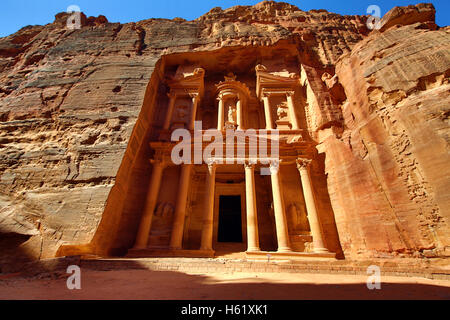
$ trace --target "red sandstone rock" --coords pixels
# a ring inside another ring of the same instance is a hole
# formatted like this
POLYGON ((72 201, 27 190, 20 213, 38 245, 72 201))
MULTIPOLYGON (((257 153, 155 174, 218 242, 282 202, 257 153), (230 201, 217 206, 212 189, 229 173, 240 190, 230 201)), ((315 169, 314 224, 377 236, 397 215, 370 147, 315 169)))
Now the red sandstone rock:
POLYGON ((430 3, 422 3, 417 5, 412 5, 405 7, 395 7, 388 12, 383 17, 380 22, 381 26, 380 31, 382 32, 396 25, 403 26, 412 24, 417 23, 428 23, 430 28, 435 28, 435 10, 434 6, 430 3))

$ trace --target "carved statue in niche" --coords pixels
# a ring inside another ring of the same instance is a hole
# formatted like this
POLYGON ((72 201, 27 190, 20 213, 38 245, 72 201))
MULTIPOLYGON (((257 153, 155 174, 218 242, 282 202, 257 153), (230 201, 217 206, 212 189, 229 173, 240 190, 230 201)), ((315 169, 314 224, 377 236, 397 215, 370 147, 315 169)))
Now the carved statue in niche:
POLYGON ((277 106, 277 117, 279 121, 289 120, 288 119, 288 110, 287 106, 285 102, 283 102, 277 106))
POLYGON ((171 203, 167 202, 161 202, 157 207, 154 214, 157 217, 166 218, 170 217, 173 214, 174 210, 173 206, 171 203))
POLYGON ((168 245, 167 240, 170 234, 173 222, 174 207, 172 203, 168 202, 159 202, 155 209, 152 225, 150 233, 150 247, 157 248, 165 247, 168 245))
POLYGON ((176 111, 176 115, 177 119, 181 120, 185 119, 185 118, 187 114, 187 107, 182 105, 180 106, 178 106, 176 111))
POLYGON ((313 243, 311 242, 305 242, 304 245, 304 252, 310 253, 308 252, 314 252, 314 250, 313 243))
POLYGON ((276 109, 277 113, 277 118, 276 122, 277 126, 277 129, 282 130, 289 130, 290 128, 290 122, 287 104, 288 103, 284 102, 277 105, 276 109))
POLYGON ((178 105, 175 110, 174 113, 173 120, 172 129, 181 128, 185 128, 185 127, 187 123, 187 117, 189 114, 189 108, 185 105, 178 105))
POLYGON ((230 106, 228 112, 228 122, 235 124, 236 122, 236 107, 234 106, 230 106))
POLYGON ((237 125, 237 108, 235 103, 234 102, 229 105, 227 115, 227 120, 225 124, 225 128, 228 129, 236 129, 237 125))
POLYGON ((306 214, 303 214, 301 210, 299 210, 296 204, 292 203, 289 207, 288 210, 288 214, 290 222, 290 226, 292 226, 292 230, 293 232, 298 234, 309 230, 309 225, 306 214))
POLYGON ((174 211, 174 207, 171 203, 167 202, 162 202, 157 205, 154 214, 154 219, 152 229, 152 233, 164 233, 171 230, 173 215, 174 211))

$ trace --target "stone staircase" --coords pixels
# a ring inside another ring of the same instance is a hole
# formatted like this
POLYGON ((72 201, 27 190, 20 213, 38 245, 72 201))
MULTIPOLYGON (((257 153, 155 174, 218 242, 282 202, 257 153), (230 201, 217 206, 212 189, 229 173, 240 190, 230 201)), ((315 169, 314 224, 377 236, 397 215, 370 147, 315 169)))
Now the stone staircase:
POLYGON ((337 274, 360 275, 367 275, 367 268, 372 265, 376 265, 380 267, 381 271, 381 276, 390 276, 423 277, 433 279, 450 280, 450 270, 442 268, 427 266, 423 263, 411 262, 395 262, 383 260, 358 261, 319 259, 310 259, 290 261, 253 261, 242 259, 240 255, 223 253, 225 254, 217 258, 117 258, 95 259, 81 259, 80 264, 81 268, 104 271, 107 270, 125 270, 134 269, 158 271, 170 271, 205 274, 210 273, 298 273, 337 274))

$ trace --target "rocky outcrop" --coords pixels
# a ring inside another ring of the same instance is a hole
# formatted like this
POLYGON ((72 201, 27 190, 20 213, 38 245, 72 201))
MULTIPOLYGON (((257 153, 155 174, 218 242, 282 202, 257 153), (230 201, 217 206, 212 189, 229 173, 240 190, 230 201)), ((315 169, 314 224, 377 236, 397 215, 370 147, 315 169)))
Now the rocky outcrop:
POLYGON ((105 17, 83 17, 81 30, 65 29, 66 14, 58 14, 53 24, 27 27, 0 41, 0 248, 14 248, 14 253, 28 259, 53 257, 60 246, 66 244, 89 243, 94 236, 122 161, 138 148, 130 138, 137 120, 152 87, 152 76, 157 77, 159 58, 177 53, 204 52, 225 48, 276 46, 284 41, 297 48, 302 66, 302 81, 311 93, 307 111, 310 134, 318 142, 318 150, 324 154, 329 191, 341 243, 346 257, 408 255, 444 255, 449 244, 448 221, 450 207, 448 193, 448 117, 449 35, 447 29, 438 29, 434 22, 434 9, 428 5, 394 9, 383 18, 381 31, 368 32, 365 16, 343 16, 320 10, 305 12, 289 4, 266 1, 253 6, 238 6, 224 10, 217 8, 193 21, 153 19, 127 24, 109 23, 105 17))
POLYGON ((422 3, 415 6, 411 5, 406 7, 396 7, 391 10, 381 19, 380 24, 380 30, 381 32, 385 31, 390 28, 396 26, 404 26, 416 23, 426 23, 428 28, 432 29, 436 28, 435 19, 435 7, 431 4, 426 3, 422 3))

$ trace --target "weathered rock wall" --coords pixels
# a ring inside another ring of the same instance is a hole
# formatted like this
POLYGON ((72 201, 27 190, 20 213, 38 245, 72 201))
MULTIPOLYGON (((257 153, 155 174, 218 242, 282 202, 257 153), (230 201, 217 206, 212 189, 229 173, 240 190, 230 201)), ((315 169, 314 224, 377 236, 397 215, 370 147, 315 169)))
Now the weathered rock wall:
MULTIPOLYGON (((448 29, 435 30, 433 21, 424 20, 423 10, 413 19, 415 13, 405 13, 406 22, 394 15, 397 23, 402 23, 406 25, 394 25, 385 17, 381 32, 375 31, 355 46, 350 54, 344 55, 337 64, 336 71, 348 98, 342 106, 344 130, 337 133, 329 129, 321 133, 319 149, 326 154, 326 171, 328 175, 328 184, 343 249, 354 258, 362 256, 384 256, 409 253, 418 256, 433 256, 448 255, 449 235, 448 223, 450 206, 448 188, 450 170, 448 150, 449 135, 448 116, 450 101, 448 77, 450 73, 450 38, 448 29)), ((416 13, 415 8, 408 8, 416 13)))
MULTIPOLYGON (((347 257, 371 256, 379 253, 414 252, 435 247, 442 251, 448 244, 448 158, 448 29, 437 29, 431 21, 417 25, 413 19, 405 26, 369 33, 365 25, 366 17, 337 15, 322 10, 306 12, 285 3, 264 2, 252 7, 237 6, 226 10, 215 8, 195 21, 152 19, 129 24, 108 23, 105 17, 83 19, 83 28, 72 31, 65 29, 66 14, 58 14, 54 23, 44 26, 27 27, 8 37, 0 39, 0 201, 0 248, 14 248, 15 255, 27 259, 53 257, 62 244, 89 243, 93 238, 106 206, 118 212, 119 199, 139 197, 148 181, 148 163, 134 163, 137 158, 148 152, 144 137, 151 133, 152 124, 144 115, 152 113, 152 99, 160 87, 161 57, 176 53, 200 52, 239 47, 275 46, 284 41, 297 48, 299 59, 304 67, 302 79, 310 91, 307 113, 311 122, 308 129, 319 144, 318 149, 325 154, 325 169, 328 176, 328 187, 342 246, 347 257), (130 195, 123 185, 115 185, 118 175, 141 182, 143 189, 130 195), (324 73, 335 75, 335 64, 340 83, 321 81, 324 73), (407 39, 414 36, 414 46, 408 46, 407 39), (135 135, 141 140, 130 140, 135 135)), ((118 216, 115 225, 104 224, 104 233, 97 233, 96 243, 108 232, 117 237, 117 226, 126 216, 118 216)), ((434 15, 434 9, 423 7, 425 11, 434 15)), ((12 258, 12 251, 7 251, 6 259, 12 258)))

